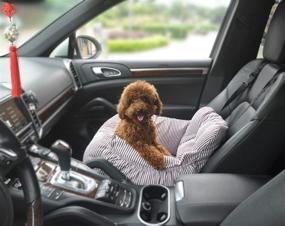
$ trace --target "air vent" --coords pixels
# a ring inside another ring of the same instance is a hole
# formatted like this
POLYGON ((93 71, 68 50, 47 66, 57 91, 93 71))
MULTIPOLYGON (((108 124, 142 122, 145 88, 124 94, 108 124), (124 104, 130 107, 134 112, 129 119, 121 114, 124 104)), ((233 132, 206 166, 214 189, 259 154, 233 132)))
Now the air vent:
POLYGON ((38 131, 41 127, 41 123, 37 115, 36 111, 30 111, 32 119, 38 131))
POLYGON ((77 87, 79 88, 83 85, 81 85, 81 80, 80 82, 79 76, 78 76, 73 64, 71 62, 70 65, 70 70, 74 79, 74 83, 75 82, 77 87))

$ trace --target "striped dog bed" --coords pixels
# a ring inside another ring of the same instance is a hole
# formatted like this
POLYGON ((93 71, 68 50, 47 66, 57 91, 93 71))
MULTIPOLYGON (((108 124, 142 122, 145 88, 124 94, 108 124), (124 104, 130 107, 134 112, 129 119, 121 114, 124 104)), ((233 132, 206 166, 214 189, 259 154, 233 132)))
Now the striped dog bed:
POLYGON ((127 143, 114 134, 119 118, 117 114, 104 123, 92 140, 85 151, 83 159, 85 162, 99 157, 105 159, 111 163, 124 174, 134 183, 139 185, 154 184, 162 184, 168 186, 172 186, 176 178, 182 175, 197 173, 201 170, 214 150, 218 148, 225 136, 228 127, 226 122, 210 107, 204 107, 197 111, 191 120, 181 120, 172 118, 157 116, 152 116, 156 124, 158 137, 161 143, 171 152, 173 156, 165 156, 165 163, 166 169, 162 171, 158 171, 151 166, 127 143))

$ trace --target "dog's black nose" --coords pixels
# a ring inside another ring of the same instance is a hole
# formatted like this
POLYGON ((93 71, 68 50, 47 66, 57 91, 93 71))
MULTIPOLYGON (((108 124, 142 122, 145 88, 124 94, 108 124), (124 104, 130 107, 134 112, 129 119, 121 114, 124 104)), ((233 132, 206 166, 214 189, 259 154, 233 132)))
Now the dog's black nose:
POLYGON ((143 109, 139 109, 136 111, 137 115, 144 114, 145 113, 143 109))

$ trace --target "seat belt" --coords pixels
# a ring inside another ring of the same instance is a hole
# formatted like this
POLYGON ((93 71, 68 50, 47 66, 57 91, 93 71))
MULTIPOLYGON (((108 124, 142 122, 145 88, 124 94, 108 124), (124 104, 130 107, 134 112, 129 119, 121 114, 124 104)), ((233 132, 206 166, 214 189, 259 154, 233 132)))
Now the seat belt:
POLYGON ((274 83, 278 78, 278 77, 281 73, 285 71, 284 68, 285 67, 282 67, 280 68, 276 71, 272 77, 266 84, 258 95, 252 100, 250 105, 256 104, 255 103, 258 99, 258 98, 262 96, 269 87, 271 87, 272 83, 273 85, 274 83))
POLYGON ((252 85, 258 76, 261 71, 265 66, 267 63, 267 61, 263 60, 265 61, 262 61, 255 71, 250 74, 248 80, 242 83, 236 91, 231 95, 223 106, 222 109, 223 110, 239 96, 250 86, 252 85))
POLYGON ((250 102, 247 108, 242 111, 243 112, 239 114, 242 115, 250 108, 250 107, 254 105, 259 98, 265 93, 267 89, 271 87, 272 83, 273 85, 276 80, 277 80, 279 75, 285 71, 284 68, 285 67, 280 68, 274 73, 272 77, 265 85, 255 98, 251 101, 250 102))

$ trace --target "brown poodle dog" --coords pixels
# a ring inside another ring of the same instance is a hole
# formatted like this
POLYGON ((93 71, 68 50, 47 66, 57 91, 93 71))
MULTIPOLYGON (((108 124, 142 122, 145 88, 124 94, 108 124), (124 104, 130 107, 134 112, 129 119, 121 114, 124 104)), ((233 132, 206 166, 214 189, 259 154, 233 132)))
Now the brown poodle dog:
POLYGON ((124 90, 121 96, 117 110, 120 118, 121 119, 116 129, 116 135, 125 140, 130 145, 151 165, 158 170, 162 170, 165 168, 164 155, 171 155, 169 151, 163 146, 158 141, 155 124, 152 119, 153 114, 160 115, 162 111, 162 103, 158 94, 154 86, 144 81, 136 81, 136 82, 129 84, 124 90))

